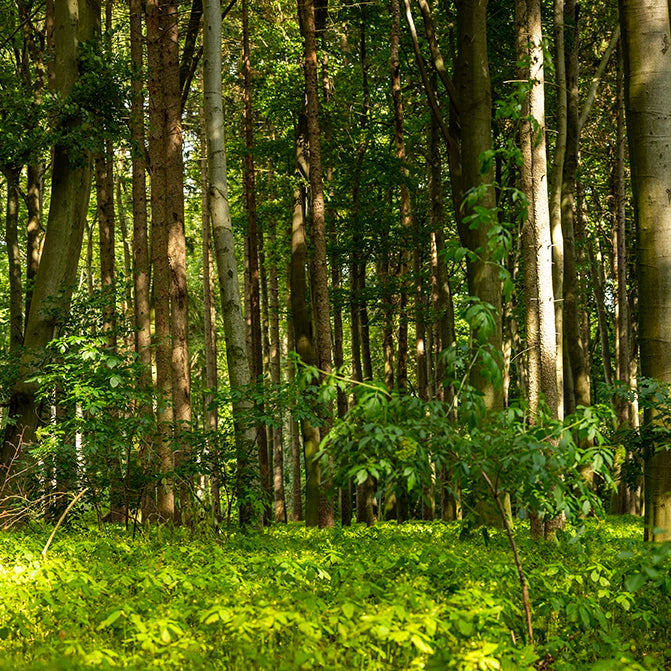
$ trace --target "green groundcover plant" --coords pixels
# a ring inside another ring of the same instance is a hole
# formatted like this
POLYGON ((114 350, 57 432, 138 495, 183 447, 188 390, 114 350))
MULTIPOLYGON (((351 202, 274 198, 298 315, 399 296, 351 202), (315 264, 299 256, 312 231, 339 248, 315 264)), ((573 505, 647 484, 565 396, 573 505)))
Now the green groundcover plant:
POLYGON ((523 522, 514 528, 529 581, 536 640, 535 646, 527 645, 517 576, 504 532, 492 529, 487 543, 479 533, 461 539, 459 525, 441 523, 385 524, 319 531, 291 525, 262 532, 214 535, 206 530, 154 528, 133 538, 117 527, 87 528, 85 524, 59 530, 45 558, 41 552, 52 529, 46 526, 7 533, 0 537, 0 669, 8 669, 360 669, 665 669, 671 664, 667 633, 671 617, 671 546, 642 544, 640 521, 627 518, 601 522, 591 519, 558 533, 555 542, 533 543, 523 522))

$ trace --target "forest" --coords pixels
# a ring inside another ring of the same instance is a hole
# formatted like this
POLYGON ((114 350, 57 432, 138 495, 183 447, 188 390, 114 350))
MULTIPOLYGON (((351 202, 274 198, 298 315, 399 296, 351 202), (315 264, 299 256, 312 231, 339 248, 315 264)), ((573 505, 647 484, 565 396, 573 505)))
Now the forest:
POLYGON ((0 196, 6 207, 0 268, 0 669, 660 669, 671 668, 671 437, 671 8, 666 0, 387 0, 256 0, 0 0, 0 196))

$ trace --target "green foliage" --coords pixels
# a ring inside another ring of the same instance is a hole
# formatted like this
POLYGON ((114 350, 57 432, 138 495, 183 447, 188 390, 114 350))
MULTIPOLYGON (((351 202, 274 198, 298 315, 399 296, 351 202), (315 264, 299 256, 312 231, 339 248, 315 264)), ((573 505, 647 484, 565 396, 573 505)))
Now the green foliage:
MULTIPOLYGON (((529 508, 550 516, 563 514, 570 518, 602 509, 601 501, 581 474, 588 468, 601 477, 606 485, 612 486, 613 451, 606 443, 605 436, 614 420, 612 408, 605 405, 579 409, 561 423, 542 413, 531 423, 522 408, 512 407, 500 412, 486 410, 481 394, 466 384, 470 367, 453 349, 447 353, 448 384, 454 383, 457 390, 453 407, 438 401, 423 401, 416 397, 389 392, 383 385, 360 384, 355 387, 356 403, 344 418, 336 423, 324 441, 318 457, 323 460, 323 469, 330 469, 328 456, 333 464, 335 481, 343 484, 351 480, 361 484, 371 477, 378 481, 379 487, 410 492, 417 486, 431 487, 434 471, 442 469, 451 473, 465 491, 477 491, 480 478, 493 481, 496 491, 510 494, 520 510, 529 508)), ((482 356, 478 351, 471 365, 482 356)))
POLYGON ((65 100, 52 94, 45 97, 47 112, 52 116, 53 142, 67 146, 73 161, 78 161, 84 152, 102 151, 105 140, 118 139, 127 134, 128 101, 130 97, 131 68, 128 60, 114 51, 111 44, 111 35, 106 35, 80 44, 80 72, 72 90, 65 100))
POLYGON ((8 534, 0 538, 0 644, 2 669, 115 668, 148 669, 392 669, 534 669, 542 661, 556 670, 664 668, 667 664, 666 628, 671 611, 669 595, 669 546, 644 549, 631 538, 640 535, 640 525, 625 519, 563 531, 556 543, 542 546, 521 540, 521 549, 529 558, 529 575, 540 642, 535 650, 523 644, 522 617, 516 605, 517 576, 506 556, 506 539, 496 531, 487 547, 479 538, 460 541, 457 526, 439 523, 314 531, 294 526, 280 527, 258 535, 232 534, 225 538, 157 528, 133 541, 118 529, 58 533, 47 561, 39 555, 49 533, 47 528, 8 534), (645 584, 634 576, 646 571, 645 584))
POLYGON ((32 379, 38 386, 37 399, 47 404, 57 401, 58 417, 38 430, 38 441, 32 451, 40 463, 55 464, 61 478, 65 473, 69 486, 76 487, 76 480, 83 480, 92 491, 95 501, 108 486, 113 473, 125 473, 126 497, 132 496, 131 506, 136 506, 147 475, 143 473, 137 460, 139 451, 148 445, 156 430, 152 413, 145 410, 154 403, 150 392, 139 385, 142 364, 132 352, 111 352, 104 337, 66 335, 51 342, 45 350, 39 374, 32 379))

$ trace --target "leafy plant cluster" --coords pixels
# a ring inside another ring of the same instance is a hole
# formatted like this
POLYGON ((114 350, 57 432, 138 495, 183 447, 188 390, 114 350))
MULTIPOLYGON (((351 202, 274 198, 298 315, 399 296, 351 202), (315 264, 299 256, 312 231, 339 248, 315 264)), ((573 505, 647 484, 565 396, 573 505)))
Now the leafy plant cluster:
POLYGON ((1 668, 268 669, 558 669, 659 669, 667 665, 666 629, 671 612, 671 549, 667 545, 643 548, 633 537, 640 535, 639 523, 621 519, 604 523, 590 522, 559 534, 557 543, 543 546, 522 542, 521 551, 529 557, 529 578, 539 641, 535 649, 525 643, 514 568, 507 559, 506 539, 496 531, 486 546, 478 536, 460 541, 458 526, 439 523, 358 527, 317 532, 291 525, 256 535, 233 534, 217 538, 205 533, 157 528, 133 541, 117 528, 58 532, 47 559, 40 554, 49 530, 37 528, 29 532, 12 532, 0 538, 0 632, 1 668))

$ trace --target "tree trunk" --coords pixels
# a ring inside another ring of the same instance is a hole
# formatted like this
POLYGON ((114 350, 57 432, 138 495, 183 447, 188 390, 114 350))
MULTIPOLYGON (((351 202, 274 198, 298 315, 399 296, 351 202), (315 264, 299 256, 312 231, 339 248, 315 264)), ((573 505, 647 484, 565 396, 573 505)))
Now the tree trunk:
POLYGON ((18 234, 19 196, 19 184, 20 170, 12 166, 6 166, 3 170, 7 183, 7 198, 5 226, 5 244, 7 249, 9 272, 9 340, 10 350, 16 351, 23 343, 23 329, 24 325, 21 257, 18 234))
MULTIPOLYGON (((669 205, 671 162, 671 148, 668 139, 671 134, 671 117, 668 113, 668 102, 671 97, 671 63, 669 6, 667 0, 620 0, 620 14, 625 60, 625 86, 630 159, 635 210, 637 221, 639 299, 643 308, 639 313, 639 333, 641 368, 642 375, 671 383, 671 267, 667 261, 671 251, 671 209, 669 205)), ((645 466, 645 535, 647 540, 658 541, 671 540, 671 451, 649 444, 645 466)), ((655 421, 655 411, 647 411, 646 422, 655 421)))
MULTIPOLYGON (((188 294, 186 272, 186 250, 184 213, 182 134, 179 61, 179 16, 177 0, 161 0, 160 26, 162 30, 162 66, 161 77, 164 89, 165 120, 163 140, 163 149, 165 153, 165 174, 168 259, 170 283, 170 331, 173 417, 175 426, 177 448, 174 455, 175 467, 182 467, 190 458, 189 440, 186 435, 191 429, 191 376, 188 337, 188 294)), ((189 475, 180 473, 180 507, 176 511, 176 522, 183 521, 190 509, 189 475)))
POLYGON ((516 14, 518 61, 528 63, 520 78, 529 81, 529 92, 525 99, 521 125, 521 138, 523 158, 522 185, 528 200, 527 221, 524 228, 525 289, 527 312, 527 347, 529 351, 529 404, 532 417, 538 412, 540 400, 543 396, 552 416, 557 418, 558 408, 556 361, 556 337, 554 303, 552 280, 552 248, 548 196, 544 100, 544 72, 540 4, 540 0, 516 0, 516 14))
POLYGON ((175 513, 173 475, 174 465, 172 447, 173 410, 172 405, 172 373, 170 337, 170 272, 168 260, 168 248, 167 193, 164 145, 165 137, 165 98, 161 75, 163 66, 161 13, 160 0, 148 0, 145 5, 146 17, 147 60, 148 71, 149 169, 151 183, 151 224, 152 228, 151 259, 153 278, 154 324, 156 370, 156 390, 158 395, 157 414, 158 431, 156 452, 152 459, 151 471, 161 475, 161 482, 157 485, 156 514, 161 521, 173 521, 175 513))
MULTIPOLYGON (((303 514, 301 472, 301 433, 298 421, 290 413, 289 420, 289 425, 291 437, 292 500, 292 521, 303 521, 303 514)), ((289 289, 287 327, 287 352, 296 352, 294 322, 291 308, 293 292, 291 285, 293 254, 288 269, 287 285, 289 289)), ((294 362, 289 359, 287 369, 287 377, 290 385, 295 382, 296 366, 294 362)), ((293 217, 289 231, 289 236, 292 236, 293 217)), ((298 188, 294 192, 294 201, 296 203, 298 188)))
POLYGON ((565 410, 567 414, 573 413, 578 405, 588 406, 590 402, 590 379, 583 342, 579 325, 580 321, 576 239, 576 186, 580 129, 579 124, 578 49, 578 31, 577 8, 575 0, 567 0, 565 7, 567 47, 566 57, 567 105, 567 142, 562 181, 562 228, 564 243, 564 339, 565 345, 564 360, 572 372, 567 379, 572 381, 572 385, 566 385, 565 402, 565 410))
MULTIPOLYGON (((461 189, 459 196, 462 201, 470 189, 478 189, 478 197, 464 208, 464 214, 472 214, 476 205, 493 213, 496 203, 492 171, 482 172, 482 153, 491 150, 491 90, 487 52, 487 36, 486 32, 487 0, 461 0, 457 4, 457 28, 458 56, 456 66, 456 87, 459 100, 459 118, 461 126, 461 189)), ((467 270, 469 294, 493 307, 494 329, 485 338, 494 354, 502 351, 501 288, 498 263, 492 259, 488 232, 495 221, 488 218, 466 224, 459 218, 459 234, 463 245, 474 253, 475 260, 469 258, 467 270)), ((503 391, 501 381, 481 375, 480 366, 476 364, 471 372, 471 384, 484 394, 485 403, 488 408, 497 410, 503 407, 503 391)))
POLYGON ((412 223, 410 195, 407 183, 408 174, 405 165, 405 149, 399 51, 400 31, 400 0, 391 0, 391 13, 392 25, 390 59, 394 121, 394 143, 397 157, 400 164, 400 222, 404 237, 401 247, 401 262, 398 274, 399 294, 399 323, 397 344, 396 373, 396 385, 399 391, 406 391, 408 384, 408 294, 409 290, 408 281, 410 255, 412 223))
POLYGON ((201 247, 203 270, 203 319, 205 362, 205 392, 203 397, 204 428, 207 438, 207 454, 210 474, 209 481, 213 515, 218 520, 222 518, 220 483, 219 477, 221 462, 219 451, 218 428, 218 409, 215 400, 218 384, 217 343, 217 331, 212 247, 211 240, 211 225, 208 200, 208 175, 207 142, 203 112, 201 107, 202 126, 201 134, 201 199, 202 217, 201 224, 202 238, 201 247))
POLYGON ((555 67, 557 98, 556 110, 557 124, 557 136, 555 142, 550 185, 550 213, 553 265, 553 283, 556 339, 557 413, 559 418, 564 418, 564 385, 563 340, 563 317, 564 249, 562 225, 562 193, 564 164, 567 141, 567 89, 566 62, 564 42, 564 0, 553 0, 553 22, 555 41, 555 67))
POLYGON ((26 248, 26 278, 25 299, 24 326, 27 325, 32 300, 34 281, 38 271, 41 254, 41 245, 43 237, 43 232, 41 224, 42 210, 42 195, 43 165, 39 162, 28 164, 27 171, 27 193, 26 201, 28 213, 26 248))
MULTIPOLYGON (((298 10, 304 42, 304 67, 306 98, 307 134, 309 145, 310 214, 310 236, 312 251, 311 273, 312 277, 312 301, 316 331, 315 340, 318 367, 324 375, 330 374, 332 369, 332 358, 330 306, 328 283, 324 196, 323 189, 323 177, 319 112, 319 95, 318 64, 316 48, 315 8, 313 0, 298 0, 298 10)), ((333 507, 331 487, 330 483, 325 483, 321 495, 319 509, 319 523, 320 527, 333 526, 333 507)), ((296 337, 297 347, 301 344, 296 337)))
MULTIPOLYGON (((36 360, 53 337, 60 318, 68 313, 81 250, 91 185, 91 157, 88 151, 58 144, 53 149, 51 198, 47 230, 40 266, 36 276, 30 310, 24 336, 25 353, 22 359, 19 377, 10 401, 9 414, 17 420, 7 426, 0 458, 1 480, 11 477, 9 470, 12 465, 19 467, 21 446, 34 440, 39 418, 39 409, 35 402, 35 384, 27 381, 33 373, 36 360)), ((79 75, 79 46, 81 42, 92 39, 100 24, 99 8, 87 0, 55 0, 54 19, 57 37, 55 44, 54 73, 55 88, 64 99, 69 95, 79 75)), ((71 119, 68 123, 76 126, 81 123, 81 119, 71 119)))
POLYGON ((113 192, 112 142, 107 141, 105 151, 97 154, 95 160, 97 207, 101 288, 104 294, 103 317, 103 327, 108 347, 113 350, 116 348, 116 321, 115 288, 115 216, 113 192))
MULTIPOLYGON (((221 31, 221 9, 219 0, 204 0, 205 27, 204 32, 204 68, 205 114, 208 144, 208 179, 209 207, 212 224, 219 280, 226 347, 226 355, 231 389, 243 393, 250 384, 250 370, 246 352, 245 328, 241 307, 234 239, 229 207, 224 136, 224 120, 222 104, 221 31)), ((249 524, 252 520, 253 472, 251 468, 251 455, 255 442, 255 428, 249 425, 248 416, 251 409, 251 402, 243 396, 233 401, 233 414, 235 426, 237 471, 236 476, 236 493, 241 524, 249 524)))
MULTIPOLYGON (((256 188, 255 184, 256 178, 253 151, 253 116, 251 92, 251 67, 249 37, 248 0, 242 0, 243 38, 244 120, 245 153, 244 164, 244 186, 245 204, 248 220, 248 250, 247 281, 249 288, 249 315, 251 343, 250 371, 253 382, 259 386, 257 397, 262 398, 263 354, 259 268, 259 237, 257 226, 256 188)), ((257 444, 260 478, 263 495, 263 517, 266 524, 271 522, 271 500, 273 499, 267 438, 264 423, 259 423, 257 427, 257 444)), ((259 413, 264 415, 264 403, 262 399, 255 404, 259 413)))
MULTIPOLYGON (((305 234, 305 190, 300 186, 294 191, 294 205, 291 236, 291 305, 295 348, 302 362, 310 367, 318 364, 312 338, 312 326, 307 304, 307 285, 305 275, 307 248, 305 234)), ((305 521, 307 526, 318 526, 320 522, 320 488, 321 470, 320 465, 314 458, 318 451, 320 439, 318 427, 312 425, 309 419, 305 418, 300 421, 302 434, 306 476, 305 493, 305 521)), ((299 131, 297 139, 297 150, 299 165, 301 161, 300 153, 304 150, 305 135, 299 131)))
MULTIPOLYGON (((276 224, 273 218, 270 223, 269 239, 273 252, 269 265, 269 328, 270 344, 269 359, 271 383, 277 390, 281 387, 281 351, 279 301, 279 288, 277 264, 274 256, 276 245, 276 224)), ((287 522, 286 501, 284 483, 284 455, 283 416, 276 418, 276 424, 273 428, 273 481, 274 503, 274 517, 276 522, 287 522)))
MULTIPOLYGON (((621 47, 618 51, 617 95, 616 126, 617 130, 616 163, 613 178, 614 216, 613 223, 613 274, 616 280, 615 303, 615 340, 616 380, 626 388, 635 388, 635 379, 630 379, 630 363, 632 356, 632 330, 627 283, 627 256, 626 213, 627 197, 625 171, 626 157, 625 100, 624 89, 624 65, 621 47)), ((619 514, 640 514, 641 504, 641 488, 629 488, 624 478, 620 477, 612 512, 619 514)), ((620 427, 633 427, 638 413, 634 403, 617 394, 614 401, 620 427)), ((626 456, 631 457, 631 451, 625 446, 626 456)))

